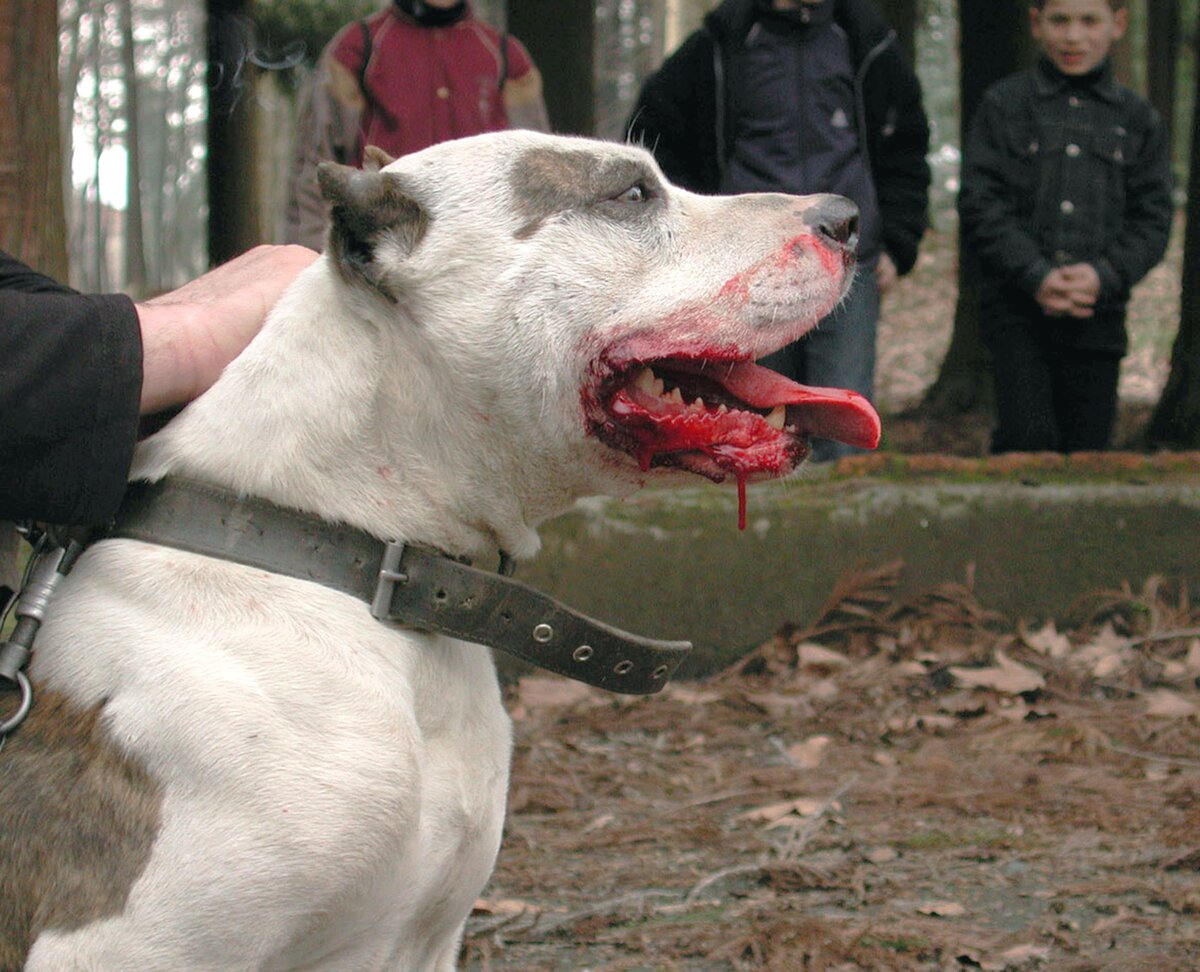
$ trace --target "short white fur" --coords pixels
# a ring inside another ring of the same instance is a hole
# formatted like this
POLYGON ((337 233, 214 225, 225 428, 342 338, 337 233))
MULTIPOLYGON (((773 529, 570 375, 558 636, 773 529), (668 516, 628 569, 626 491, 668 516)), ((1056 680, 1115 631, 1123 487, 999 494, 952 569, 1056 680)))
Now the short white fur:
MULTIPOLYGON (((34 675, 81 706, 104 704, 104 725, 126 753, 146 766, 163 791, 162 827, 122 914, 38 937, 27 962, 30 972, 131 969, 284 970, 447 972, 456 966, 463 924, 490 873, 501 841, 511 736, 489 652, 476 646, 381 624, 355 599, 298 580, 132 541, 106 541, 91 548, 68 579, 38 641, 34 675)), ((847 282, 813 256, 775 272, 766 258, 799 232, 793 207, 751 212, 741 200, 699 197, 671 187, 648 221, 611 220, 572 211, 549 214, 527 235, 512 177, 527 152, 621 154, 656 172, 648 154, 629 146, 512 132, 447 143, 386 167, 430 217, 425 236, 410 253, 382 236, 374 252, 397 301, 346 278, 329 255, 316 262, 277 304, 261 334, 211 389, 138 449, 133 477, 186 476, 459 556, 528 558, 538 551, 537 524, 590 494, 627 494, 659 476, 588 435, 580 399, 592 362, 603 349, 628 340, 721 344, 757 357, 796 337, 838 300, 847 282), (686 317, 679 308, 712 305, 728 281, 760 264, 737 314, 686 317)))

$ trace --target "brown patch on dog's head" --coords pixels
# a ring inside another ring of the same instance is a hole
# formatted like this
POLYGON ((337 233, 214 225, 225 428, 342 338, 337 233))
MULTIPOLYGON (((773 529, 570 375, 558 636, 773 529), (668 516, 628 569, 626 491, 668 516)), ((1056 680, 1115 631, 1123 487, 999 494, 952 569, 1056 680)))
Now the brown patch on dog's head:
POLYGON ((405 193, 397 176, 377 171, 366 171, 331 163, 322 163, 318 168, 318 178, 322 194, 331 205, 331 224, 327 247, 343 276, 351 283, 365 282, 394 303, 398 298, 387 282, 385 272, 376 259, 377 246, 385 239, 407 256, 419 244, 427 229, 428 217, 420 205, 405 193))
POLYGON ((659 177, 645 160, 625 155, 614 156, 609 152, 568 149, 534 148, 522 154, 513 166, 511 178, 517 211, 523 222, 516 235, 519 239, 532 235, 544 220, 559 212, 590 207, 609 201, 634 185, 644 184, 656 191, 661 185, 659 177))

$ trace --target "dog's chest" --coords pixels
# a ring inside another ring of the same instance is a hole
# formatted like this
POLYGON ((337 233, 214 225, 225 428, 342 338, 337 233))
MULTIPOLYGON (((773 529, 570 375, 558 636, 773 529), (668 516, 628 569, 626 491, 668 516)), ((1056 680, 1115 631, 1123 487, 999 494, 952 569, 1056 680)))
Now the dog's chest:
POLYGON ((488 651, 476 646, 389 629, 370 618, 364 605, 325 589, 185 554, 124 543, 93 548, 71 577, 38 648, 36 676, 85 707, 104 699, 104 717, 115 742, 143 764, 163 788, 163 822, 145 871, 132 892, 129 922, 171 922, 173 900, 201 909, 209 900, 238 917, 220 928, 225 946, 240 933, 264 951, 264 967, 288 968, 327 954, 330 968, 402 967, 424 969, 459 929, 494 864, 502 830, 511 734, 488 651), (310 916, 290 931, 298 913, 310 916))

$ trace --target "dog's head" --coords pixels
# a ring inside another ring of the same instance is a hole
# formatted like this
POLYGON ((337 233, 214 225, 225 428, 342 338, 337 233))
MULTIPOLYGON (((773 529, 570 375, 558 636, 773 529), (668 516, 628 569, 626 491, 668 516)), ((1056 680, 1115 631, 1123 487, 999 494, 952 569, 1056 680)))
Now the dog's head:
POLYGON ((648 152, 632 146, 511 131, 447 143, 384 165, 378 172, 323 165, 319 178, 332 212, 328 252, 344 282, 412 332, 409 352, 433 364, 446 387, 437 407, 453 409, 465 398, 487 426, 479 440, 496 439, 544 480, 571 482, 570 493, 627 491, 662 471, 684 471, 718 481, 735 477, 740 483, 787 474, 806 457, 810 435, 871 447, 879 441, 878 417, 862 397, 847 391, 806 388, 752 363, 811 329, 842 298, 852 278, 857 211, 842 197, 769 195, 702 197, 669 185, 648 152))

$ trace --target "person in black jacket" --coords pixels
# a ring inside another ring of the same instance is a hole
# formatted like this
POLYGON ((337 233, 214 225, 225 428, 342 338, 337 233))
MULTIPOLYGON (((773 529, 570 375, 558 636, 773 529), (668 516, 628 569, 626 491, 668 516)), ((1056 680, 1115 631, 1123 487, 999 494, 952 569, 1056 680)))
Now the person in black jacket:
MULTIPOLYGON (((834 192, 850 197, 860 208, 859 273, 846 302, 803 339, 764 360, 765 364, 801 382, 850 388, 873 398, 876 327, 880 293, 915 264, 919 242, 927 226, 929 128, 916 75, 898 46, 896 35, 870 0, 724 0, 644 84, 627 126, 629 139, 650 148, 670 181, 703 194, 772 191, 799 193, 834 192)), ((813 454, 816 460, 834 458, 850 449, 834 442, 816 441, 813 454)))
POLYGON ((123 295, 83 295, 38 273, 0 251, 0 520, 34 520, 61 525, 94 525, 111 517, 122 500, 141 416, 189 401, 213 383, 224 366, 249 343, 280 293, 317 255, 300 246, 259 246, 167 295, 137 304, 123 295))
POLYGON ((1098 450, 1108 447, 1116 415, 1120 360, 1127 349, 1126 306, 1132 287, 1164 256, 1173 214, 1166 131, 1150 104, 1114 80, 1108 52, 1126 30, 1128 13, 1123 0, 1034 0, 1031 23, 1042 52, 1036 66, 996 83, 985 94, 965 143, 959 206, 964 243, 979 257, 983 272, 981 331, 992 356, 998 418, 992 440, 993 452, 1098 450))

